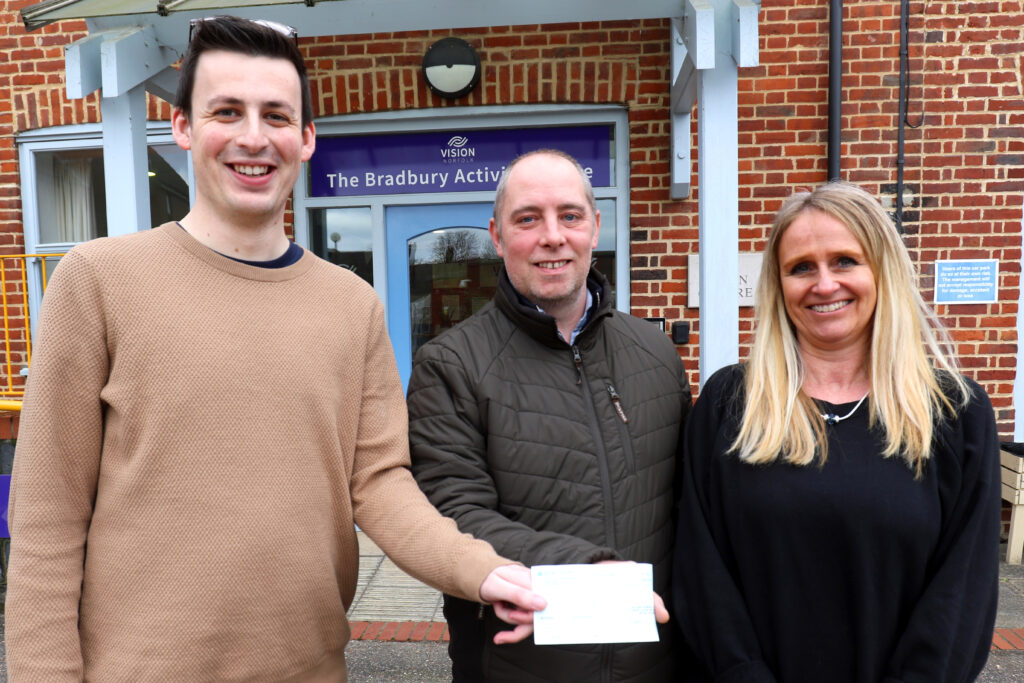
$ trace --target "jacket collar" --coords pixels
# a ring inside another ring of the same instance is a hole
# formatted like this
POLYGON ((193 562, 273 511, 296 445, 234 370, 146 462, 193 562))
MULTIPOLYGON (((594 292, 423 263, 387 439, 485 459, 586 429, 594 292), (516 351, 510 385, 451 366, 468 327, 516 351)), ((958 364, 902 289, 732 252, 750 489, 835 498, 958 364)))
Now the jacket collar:
MULTIPOLYGON (((518 327, 530 336, 545 345, 557 348, 565 348, 569 344, 560 337, 555 319, 539 310, 516 290, 508 278, 506 269, 502 266, 498 278, 498 287, 495 296, 495 305, 518 327)), ((610 284, 605 276, 592 267, 588 273, 587 285, 594 294, 594 306, 588 322, 576 340, 577 345, 588 342, 605 316, 610 315, 612 309, 610 284)))

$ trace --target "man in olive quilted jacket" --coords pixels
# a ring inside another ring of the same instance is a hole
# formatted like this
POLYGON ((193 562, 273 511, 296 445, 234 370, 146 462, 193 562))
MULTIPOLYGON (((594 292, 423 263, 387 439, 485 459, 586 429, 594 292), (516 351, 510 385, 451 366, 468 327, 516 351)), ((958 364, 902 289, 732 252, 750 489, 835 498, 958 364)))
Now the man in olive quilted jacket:
MULTIPOLYGON (((528 565, 635 561, 653 564, 655 589, 663 598, 668 588, 674 531, 674 486, 680 430, 690 406, 690 392, 679 355, 665 334, 649 323, 614 309, 609 281, 590 265, 601 225, 589 180, 575 159, 553 149, 524 154, 508 166, 499 183, 489 233, 503 263, 495 299, 468 320, 422 347, 415 359, 408 397, 414 475, 432 502, 464 531, 491 543, 499 553, 528 565)), ((684 648, 669 624, 659 624, 660 642, 601 645, 537 646, 531 641, 497 648, 490 641, 498 625, 491 610, 446 595, 454 681, 671 681, 684 648)))

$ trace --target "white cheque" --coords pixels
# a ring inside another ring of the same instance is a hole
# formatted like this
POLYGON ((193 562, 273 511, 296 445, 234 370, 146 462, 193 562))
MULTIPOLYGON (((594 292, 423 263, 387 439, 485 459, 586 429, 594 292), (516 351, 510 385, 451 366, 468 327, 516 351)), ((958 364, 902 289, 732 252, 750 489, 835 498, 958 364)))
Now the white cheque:
POLYGON ((611 564, 542 565, 532 567, 532 590, 545 598, 548 607, 534 615, 534 642, 539 645, 599 643, 650 642, 659 640, 654 611, 652 565, 644 563, 615 563, 611 564))

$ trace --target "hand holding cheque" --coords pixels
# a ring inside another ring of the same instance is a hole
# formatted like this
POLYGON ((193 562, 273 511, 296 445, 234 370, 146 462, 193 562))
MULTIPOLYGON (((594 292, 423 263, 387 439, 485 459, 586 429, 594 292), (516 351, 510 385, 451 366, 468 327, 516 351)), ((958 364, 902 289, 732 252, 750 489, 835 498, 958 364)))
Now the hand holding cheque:
POLYGON ((532 590, 547 600, 547 608, 534 615, 534 642, 539 645, 597 643, 651 642, 659 640, 656 623, 667 623, 669 615, 661 598, 653 590, 653 572, 651 564, 630 562, 606 561, 592 564, 534 566, 532 590))
POLYGON ((514 629, 499 632, 493 637, 496 644, 518 643, 533 634, 536 645, 595 643, 650 642, 659 640, 655 623, 668 623, 669 615, 660 596, 652 590, 652 566, 645 563, 604 561, 594 564, 558 565, 538 565, 530 569, 516 564, 498 567, 481 586, 481 599, 492 603, 498 617, 508 623, 516 625, 514 629), (595 600, 593 596, 604 596, 603 600, 595 600))

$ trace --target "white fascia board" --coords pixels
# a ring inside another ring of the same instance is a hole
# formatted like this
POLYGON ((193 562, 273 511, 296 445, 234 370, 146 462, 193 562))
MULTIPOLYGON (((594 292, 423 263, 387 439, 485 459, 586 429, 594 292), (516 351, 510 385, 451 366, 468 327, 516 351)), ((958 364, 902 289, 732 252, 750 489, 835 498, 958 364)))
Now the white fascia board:
MULTIPOLYGON (((274 20, 294 27, 300 37, 361 34, 418 30, 455 29, 494 26, 575 23, 582 21, 633 21, 667 18, 680 15, 682 7, 680 0, 587 0, 519 0, 505 3, 471 2, 464 0, 352 0, 334 1, 318 0, 312 7, 300 2, 281 4, 255 5, 215 1, 192 1, 176 6, 168 16, 159 16, 156 12, 131 14, 108 12, 105 16, 93 10, 82 0, 81 8, 68 7, 53 15, 52 20, 85 13, 90 30, 127 26, 152 25, 161 44, 173 49, 180 55, 187 46, 189 20, 219 13, 227 13, 248 18, 274 20)), ((706 0, 696 0, 702 6, 709 6, 706 0)))
MULTIPOLYGON (((318 0, 310 5, 303 1, 255 3, 242 0, 189 0, 179 3, 167 3, 168 16, 158 16, 156 0, 137 1, 121 0, 79 0, 37 13, 36 22, 48 22, 71 18, 114 19, 121 25, 161 22, 179 15, 200 17, 226 13, 251 18, 264 18, 283 21, 298 29, 300 36, 337 35, 416 30, 617 20, 636 20, 679 16, 681 8, 680 0, 559 0, 519 0, 505 3, 458 0, 350 0, 334 1, 318 0)), ((187 39, 187 34, 180 38, 183 45, 187 39)))

